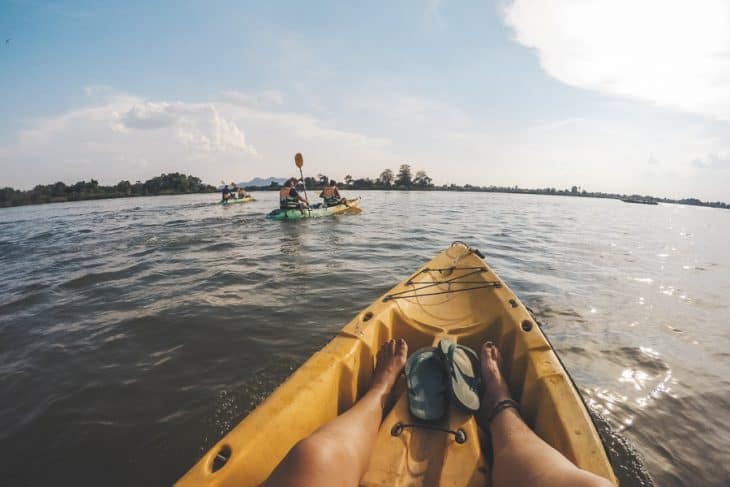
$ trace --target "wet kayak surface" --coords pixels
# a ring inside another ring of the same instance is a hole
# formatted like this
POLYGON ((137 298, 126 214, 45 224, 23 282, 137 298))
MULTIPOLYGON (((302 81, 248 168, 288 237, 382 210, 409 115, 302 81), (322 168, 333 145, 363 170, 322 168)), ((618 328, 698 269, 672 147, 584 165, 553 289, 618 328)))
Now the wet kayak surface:
POLYGON ((671 205, 626 205, 617 200, 484 193, 360 192, 363 214, 289 222, 266 221, 265 215, 279 203, 275 192, 254 193, 257 201, 244 205, 219 206, 216 195, 169 196, 46 205, 0 210, 0 398, 0 472, 10 485, 48 485, 73 482, 77 485, 169 485, 185 472, 205 451, 360 310, 455 239, 481 249, 489 264, 536 314, 588 403, 607 418, 644 456, 657 485, 724 485, 727 480, 724 455, 730 448, 730 331, 728 324, 730 211, 671 205))

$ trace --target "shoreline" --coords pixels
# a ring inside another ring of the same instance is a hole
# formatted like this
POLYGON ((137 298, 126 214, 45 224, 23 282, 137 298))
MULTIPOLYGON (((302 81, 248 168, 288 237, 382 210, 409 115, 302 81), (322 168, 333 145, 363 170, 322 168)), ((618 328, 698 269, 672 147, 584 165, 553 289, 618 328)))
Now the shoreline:
MULTIPOLYGON (((624 200, 630 199, 632 195, 586 192, 575 193, 568 191, 548 191, 532 189, 492 188, 439 187, 421 188, 350 187, 342 185, 342 191, 390 191, 413 192, 454 192, 477 193, 494 193, 532 195, 557 196, 583 198, 624 200)), ((185 195, 190 194, 213 194, 221 192, 213 189, 213 191, 181 192, 167 192, 152 194, 100 194, 91 196, 68 199, 59 199, 55 201, 25 201, 18 204, 0 204, 0 209, 49 204, 66 203, 111 199, 185 195)), ((679 200, 667 198, 647 197, 640 198, 657 203, 661 203, 722 209, 730 209, 730 204, 722 202, 706 202, 693 198, 679 200)), ((281 188, 268 186, 262 187, 253 186, 244 188, 248 191, 255 191, 268 192, 277 191, 281 188)), ((313 191, 319 191, 323 187, 315 186, 306 189, 313 191)))
POLYGON ((193 194, 210 194, 219 193, 216 191, 207 191, 203 192, 175 192, 152 194, 131 194, 101 195, 93 197, 89 197, 70 199, 60 199, 53 201, 38 201, 34 202, 30 201, 17 204, 0 204, 0 210, 28 206, 34 206, 50 204, 69 203, 111 199, 138 198, 164 196, 171 196, 193 194))
MULTIPOLYGON (((722 202, 708 202, 693 198, 676 199, 668 198, 660 198, 651 196, 631 195, 613 193, 591 192, 584 191, 574 192, 567 190, 560 190, 548 191, 540 189, 493 187, 466 187, 460 186, 438 187, 408 187, 349 186, 342 184, 340 188, 343 191, 355 191, 359 190, 372 191, 453 192, 521 194, 553 196, 624 200, 635 198, 651 202, 716 208, 723 209, 730 209, 730 204, 722 202)), ((281 186, 246 186, 246 191, 278 191, 281 186)), ((323 186, 307 187, 308 190, 317 191, 323 190, 323 186)))

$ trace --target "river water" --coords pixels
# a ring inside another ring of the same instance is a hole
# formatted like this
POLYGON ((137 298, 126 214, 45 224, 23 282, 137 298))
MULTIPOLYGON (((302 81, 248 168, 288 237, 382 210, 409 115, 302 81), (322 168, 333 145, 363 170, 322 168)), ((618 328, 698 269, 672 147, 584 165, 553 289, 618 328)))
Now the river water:
POLYGON ((730 211, 673 205, 645 206, 600 199, 477 193, 361 192, 363 214, 296 222, 269 222, 263 216, 277 204, 275 193, 258 193, 256 203, 223 207, 215 204, 216 194, 154 197, 34 206, 0 210, 0 472, 4 485, 154 486, 171 484, 287 376, 365 306, 456 239, 481 249, 487 261, 535 313, 589 403, 637 448, 658 485, 728 485, 730 457, 730 253, 730 211))

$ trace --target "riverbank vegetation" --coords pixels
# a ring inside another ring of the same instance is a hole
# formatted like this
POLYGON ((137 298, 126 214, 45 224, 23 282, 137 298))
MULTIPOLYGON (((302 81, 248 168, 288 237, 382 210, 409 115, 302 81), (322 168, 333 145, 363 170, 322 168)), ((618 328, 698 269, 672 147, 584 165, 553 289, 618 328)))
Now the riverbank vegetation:
MULTIPOLYGON (((707 202, 694 198, 674 199, 657 197, 646 195, 631 195, 616 193, 608 193, 588 191, 578 186, 563 189, 551 187, 541 188, 522 188, 518 186, 483 186, 447 184, 435 185, 425 171, 418 171, 414 174, 410 165, 402 164, 396 174, 390 169, 383 170, 377 178, 360 178, 356 179, 348 174, 340 183, 340 187, 344 189, 385 190, 411 190, 444 191, 483 192, 552 195, 615 199, 625 199, 688 205, 712 207, 730 209, 730 204, 722 202, 707 202)), ((307 188, 316 189, 322 189, 329 180, 328 176, 319 173, 316 177, 307 177, 303 180, 307 188)), ((278 190, 281 186, 273 181, 270 186, 263 187, 257 186, 249 186, 246 190, 278 190)))
POLYGON ((206 184, 196 177, 178 173, 172 173, 159 176, 143 182, 138 181, 134 183, 124 180, 113 186, 101 186, 96 180, 82 181, 69 185, 62 182, 46 185, 38 185, 27 191, 18 190, 8 187, 0 189, 0 207, 18 206, 22 205, 110 198, 171 194, 204 193, 215 192, 216 188, 206 184))
MULTIPOLYGON (((102 186, 95 180, 78 182, 72 185, 67 185, 62 182, 48 185, 39 185, 28 191, 17 190, 9 187, 0 188, 0 207, 18 206, 22 205, 110 198, 173 194, 206 193, 217 192, 216 187, 203 183, 199 178, 178 173, 169 173, 153 178, 143 183, 138 180, 135 184, 125 180, 113 186, 102 186)), ((708 202, 693 198, 678 199, 660 198, 647 195, 632 195, 588 191, 578 186, 563 189, 551 187, 543 188, 522 188, 518 186, 483 186, 447 184, 435 185, 425 171, 413 171, 410 165, 402 164, 397 172, 387 169, 383 170, 377 178, 354 178, 348 175, 338 183, 342 189, 361 190, 398 190, 483 192, 552 195, 598 198, 640 200, 646 202, 656 202, 730 209, 730 204, 722 202, 708 202)), ((326 175, 319 174, 315 177, 305 177, 304 182, 306 187, 315 190, 323 188, 331 179, 326 175)), ((245 186, 248 191, 263 190, 279 190, 282 186, 274 180, 268 186, 245 186)))

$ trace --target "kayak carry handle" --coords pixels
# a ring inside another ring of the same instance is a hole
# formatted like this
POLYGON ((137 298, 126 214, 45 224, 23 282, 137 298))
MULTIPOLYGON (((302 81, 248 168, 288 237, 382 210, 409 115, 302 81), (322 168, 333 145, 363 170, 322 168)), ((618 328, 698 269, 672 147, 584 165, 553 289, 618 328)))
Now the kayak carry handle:
POLYGON ((425 424, 412 424, 397 422, 391 430, 391 435, 395 437, 399 436, 405 428, 421 428, 431 430, 440 431, 454 435, 456 443, 461 444, 465 443, 467 440, 466 432, 461 429, 455 430, 451 430, 433 425, 425 424))

